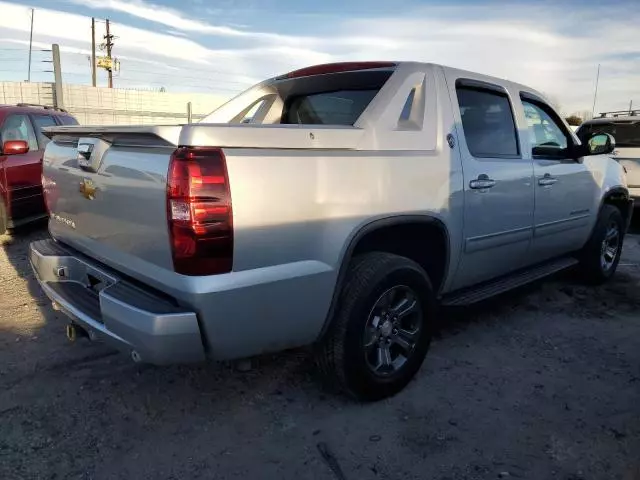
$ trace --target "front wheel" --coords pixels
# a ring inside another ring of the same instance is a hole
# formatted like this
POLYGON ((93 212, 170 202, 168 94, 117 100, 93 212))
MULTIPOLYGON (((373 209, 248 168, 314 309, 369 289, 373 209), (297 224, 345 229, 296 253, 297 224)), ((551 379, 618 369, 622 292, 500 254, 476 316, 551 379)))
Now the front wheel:
POLYGON ((625 223, 619 209, 614 206, 605 204, 602 208, 592 235, 581 254, 580 262, 581 278, 586 282, 592 284, 601 284, 607 281, 615 272, 620 259, 625 231, 625 223))
POLYGON ((393 395, 405 387, 419 369, 427 353, 430 341, 434 300, 432 287, 427 275, 420 266, 408 258, 381 252, 372 252, 355 258, 351 265, 340 297, 337 311, 328 331, 318 346, 317 361, 320 371, 335 385, 358 400, 373 401, 393 395))

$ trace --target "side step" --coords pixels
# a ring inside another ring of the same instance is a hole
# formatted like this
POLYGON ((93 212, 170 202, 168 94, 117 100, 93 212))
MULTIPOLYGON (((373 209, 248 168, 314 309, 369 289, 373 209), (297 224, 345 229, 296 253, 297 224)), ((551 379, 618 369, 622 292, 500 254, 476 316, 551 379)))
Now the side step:
POLYGON ((444 306, 460 306, 469 305, 522 286, 540 279, 578 264, 578 260, 570 257, 566 257, 547 262, 509 275, 480 285, 463 289, 443 297, 441 303, 444 306))

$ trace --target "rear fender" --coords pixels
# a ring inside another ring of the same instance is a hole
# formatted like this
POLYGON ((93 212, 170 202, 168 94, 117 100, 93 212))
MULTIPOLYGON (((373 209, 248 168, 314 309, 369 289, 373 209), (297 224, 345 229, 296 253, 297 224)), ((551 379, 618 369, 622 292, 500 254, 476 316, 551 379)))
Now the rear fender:
MULTIPOLYGON (((411 223, 421 223, 438 226, 444 234, 446 247, 444 273, 445 277, 449 269, 450 253, 450 240, 448 230, 442 221, 435 217, 424 215, 403 215, 375 220, 363 226, 358 230, 353 233, 342 253, 337 280, 335 285, 329 310, 322 329, 318 338, 322 338, 328 329, 333 318, 338 305, 339 297, 344 284, 349 267, 359 242, 367 235, 379 229, 411 223)), ((440 289, 445 283, 446 277, 440 283, 440 289)), ((440 292, 435 292, 437 297, 440 292)))

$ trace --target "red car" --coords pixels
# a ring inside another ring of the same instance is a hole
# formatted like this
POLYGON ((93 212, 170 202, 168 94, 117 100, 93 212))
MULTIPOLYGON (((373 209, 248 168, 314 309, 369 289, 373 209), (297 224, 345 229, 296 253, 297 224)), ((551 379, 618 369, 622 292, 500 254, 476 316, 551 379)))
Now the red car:
POLYGON ((49 139, 43 135, 42 128, 57 125, 78 125, 76 119, 64 110, 36 105, 19 104, 17 105, 0 105, 0 235, 9 229, 43 218, 47 216, 44 200, 41 176, 43 152, 49 139))

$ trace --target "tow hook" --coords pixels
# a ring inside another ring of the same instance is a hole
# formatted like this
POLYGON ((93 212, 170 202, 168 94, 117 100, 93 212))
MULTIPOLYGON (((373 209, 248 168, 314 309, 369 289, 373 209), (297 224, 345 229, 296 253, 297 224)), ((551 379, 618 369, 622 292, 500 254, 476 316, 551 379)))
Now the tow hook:
POLYGON ((78 325, 73 323, 69 323, 66 327, 66 333, 67 339, 71 342, 75 342, 77 338, 81 337, 90 338, 89 333, 84 329, 78 325))

